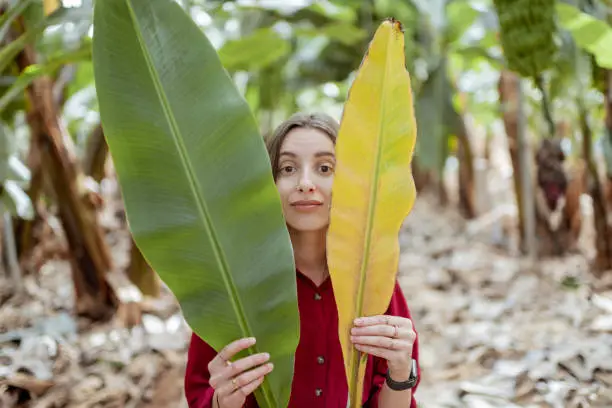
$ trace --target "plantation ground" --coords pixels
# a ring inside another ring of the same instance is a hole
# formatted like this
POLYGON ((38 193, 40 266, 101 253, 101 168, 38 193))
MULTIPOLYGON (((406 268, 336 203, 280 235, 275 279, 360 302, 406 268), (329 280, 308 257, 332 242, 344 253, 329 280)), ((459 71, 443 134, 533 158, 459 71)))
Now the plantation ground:
MULTIPOLYGON (((421 195, 400 236, 402 249, 399 279, 407 297, 420 338, 422 378, 416 397, 424 407, 612 407, 612 288, 611 279, 595 281, 588 271, 586 260, 578 254, 561 259, 546 260, 533 265, 527 260, 510 255, 512 245, 501 247, 512 240, 504 234, 505 217, 487 217, 467 223, 456 212, 438 207, 430 195, 421 195)), ((143 407, 152 408, 185 407, 182 385, 189 333, 171 296, 167 292, 161 300, 125 304, 113 322, 93 326, 85 319, 73 319, 70 269, 65 259, 32 259, 43 265, 38 276, 25 276, 23 293, 16 296, 6 280, 0 283, 0 407, 143 407)), ((118 225, 116 202, 111 202, 102 217, 113 250, 117 270, 124 268, 128 260, 129 236, 118 225)), ((110 278, 120 288, 122 299, 139 299, 116 271, 110 278)), ((63 240, 51 231, 46 243, 63 240)))

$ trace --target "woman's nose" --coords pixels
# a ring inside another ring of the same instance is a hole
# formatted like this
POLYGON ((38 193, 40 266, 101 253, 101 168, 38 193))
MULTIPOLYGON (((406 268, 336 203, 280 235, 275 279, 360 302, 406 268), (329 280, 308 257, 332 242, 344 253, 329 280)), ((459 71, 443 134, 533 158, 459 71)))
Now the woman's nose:
POLYGON ((297 186, 297 190, 302 193, 307 192, 314 192, 315 190, 315 186, 311 181, 306 179, 301 179, 297 186))

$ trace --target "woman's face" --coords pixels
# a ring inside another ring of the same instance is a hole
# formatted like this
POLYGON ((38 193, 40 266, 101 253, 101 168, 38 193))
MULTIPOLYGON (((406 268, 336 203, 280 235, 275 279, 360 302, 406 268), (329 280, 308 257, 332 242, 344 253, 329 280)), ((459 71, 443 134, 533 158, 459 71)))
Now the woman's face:
POLYGON ((294 128, 286 136, 281 146, 278 165, 278 172, 276 184, 279 191, 285 218, 289 227, 298 231, 315 231, 327 228, 329 224, 329 212, 330 208, 333 177, 335 165, 334 144, 328 135, 320 130, 309 128, 294 128))

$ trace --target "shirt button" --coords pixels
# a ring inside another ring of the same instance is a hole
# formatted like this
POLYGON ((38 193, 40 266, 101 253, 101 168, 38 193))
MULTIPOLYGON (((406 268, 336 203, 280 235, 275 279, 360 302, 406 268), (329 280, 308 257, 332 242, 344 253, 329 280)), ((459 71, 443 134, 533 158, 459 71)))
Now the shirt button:
POLYGON ((314 299, 317 300, 321 300, 322 297, 321 296, 319 293, 317 293, 314 295, 314 299))
POLYGON ((325 360, 323 356, 318 356, 317 359, 318 364, 322 365, 323 363, 324 365, 325 360))
POLYGON ((315 393, 317 397, 321 396, 323 391, 321 390, 323 389, 317 389, 316 388, 315 393))

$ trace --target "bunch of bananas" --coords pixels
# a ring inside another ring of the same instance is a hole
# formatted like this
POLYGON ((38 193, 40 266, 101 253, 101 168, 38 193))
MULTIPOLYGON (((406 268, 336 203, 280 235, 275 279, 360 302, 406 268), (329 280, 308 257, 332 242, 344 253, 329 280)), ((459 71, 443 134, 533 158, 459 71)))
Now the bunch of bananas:
POLYGON ((497 12, 500 28, 500 40, 509 68, 523 76, 534 78, 552 65, 557 49, 554 38, 556 30, 555 19, 555 0, 493 0, 497 12))

